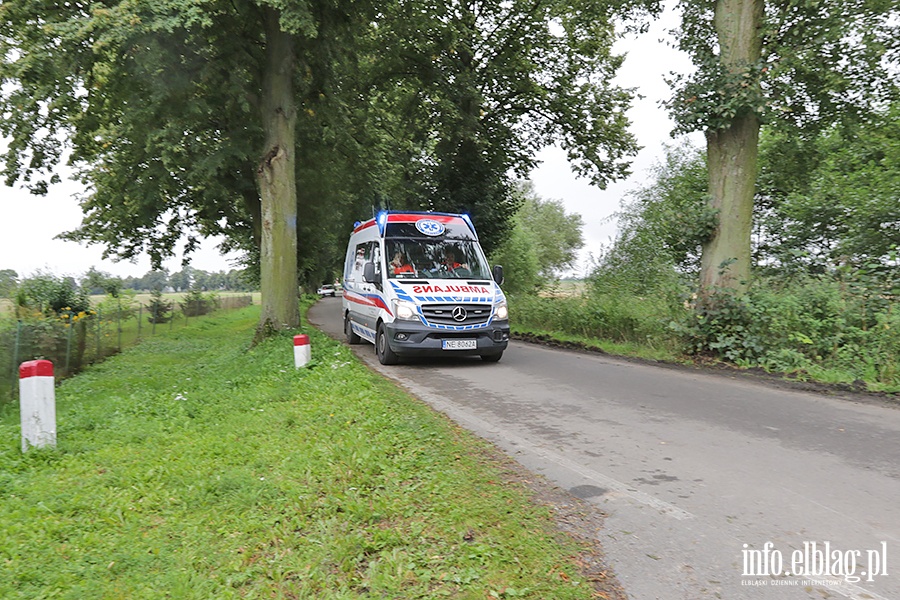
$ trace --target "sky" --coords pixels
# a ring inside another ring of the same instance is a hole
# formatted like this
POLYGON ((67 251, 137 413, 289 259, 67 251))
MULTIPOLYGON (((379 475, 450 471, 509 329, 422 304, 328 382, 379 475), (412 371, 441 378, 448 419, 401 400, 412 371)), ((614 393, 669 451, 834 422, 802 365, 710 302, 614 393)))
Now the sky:
POLYGON ((664 157, 664 146, 678 144, 686 140, 701 148, 705 145, 702 132, 673 140, 670 134, 675 124, 659 104, 670 97, 671 91, 665 80, 671 72, 686 73, 692 69, 689 58, 671 46, 671 36, 666 32, 677 25, 678 17, 669 2, 670 7, 659 21, 654 22, 649 31, 641 36, 632 36, 616 43, 615 51, 627 55, 615 81, 620 86, 634 89, 643 97, 634 101, 628 115, 632 124, 631 129, 642 149, 632 160, 630 178, 610 184, 603 190, 574 175, 569 167, 564 151, 558 148, 548 148, 539 155, 543 163, 530 174, 536 193, 543 199, 561 200, 567 212, 581 214, 584 223, 583 234, 585 245, 580 252, 579 263, 570 274, 581 277, 589 267, 592 255, 597 256, 602 247, 610 245, 615 237, 617 229, 615 215, 629 191, 645 186, 649 181, 648 171, 664 157))
MULTIPOLYGON (((541 165, 532 172, 531 179, 539 196, 545 199, 561 200, 567 212, 581 214, 584 224, 585 246, 580 253, 579 264, 571 274, 583 275, 590 255, 594 255, 614 238, 616 230, 614 215, 627 192, 646 183, 648 169, 663 156, 663 145, 674 143, 669 134, 673 124, 658 103, 670 94, 664 77, 673 71, 684 72, 690 68, 690 62, 662 40, 674 21, 671 14, 654 24, 648 33, 620 41, 615 50, 626 55, 626 60, 617 77, 616 84, 635 88, 644 97, 635 101, 629 113, 633 131, 643 149, 633 160, 631 177, 601 190, 574 175, 561 148, 548 148, 540 153, 541 165)), ((83 216, 75 196, 81 190, 75 182, 64 181, 52 187, 46 196, 33 196, 23 189, 0 186, 0 269, 14 269, 21 278, 40 271, 79 277, 92 267, 119 277, 133 276, 140 277, 150 269, 149 257, 144 256, 133 262, 102 259, 103 248, 54 239, 61 233, 77 228, 83 216)), ((235 269, 236 254, 221 256, 216 248, 218 241, 210 238, 192 255, 191 266, 208 272, 235 269)), ((181 269, 181 255, 163 264, 171 273, 181 269)))

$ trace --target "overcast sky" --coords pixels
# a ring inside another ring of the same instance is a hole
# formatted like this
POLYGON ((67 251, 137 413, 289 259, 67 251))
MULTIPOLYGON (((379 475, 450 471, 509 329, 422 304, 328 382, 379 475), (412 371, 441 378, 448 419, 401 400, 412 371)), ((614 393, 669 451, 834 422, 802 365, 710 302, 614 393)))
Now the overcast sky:
MULTIPOLYGON (((673 125, 658 102, 670 94, 663 78, 670 72, 689 70, 689 61, 661 41, 673 20, 665 18, 639 39, 622 40, 617 49, 628 54, 617 81, 621 86, 637 88, 644 98, 636 101, 629 115, 639 142, 644 148, 634 160, 630 179, 601 190, 573 175, 562 150, 551 147, 540 154, 543 164, 531 174, 536 191, 541 198, 562 200, 568 212, 582 214, 586 244, 582 254, 582 263, 615 235, 616 223, 609 218, 617 209, 626 192, 644 182, 647 170, 662 156, 663 144, 672 143, 669 133, 673 125)), ((80 276, 92 266, 118 276, 140 276, 150 269, 149 258, 143 257, 135 263, 102 260, 102 248, 53 239, 60 233, 76 228, 81 222, 81 211, 74 196, 80 189, 71 181, 53 186, 46 197, 33 196, 21 189, 0 186, 0 269, 14 269, 22 278, 43 269, 60 275, 80 276)), ((214 240, 207 240, 192 259, 191 266, 208 271, 230 270, 235 256, 219 256, 214 240)), ((165 263, 172 273, 181 269, 180 257, 165 263)))

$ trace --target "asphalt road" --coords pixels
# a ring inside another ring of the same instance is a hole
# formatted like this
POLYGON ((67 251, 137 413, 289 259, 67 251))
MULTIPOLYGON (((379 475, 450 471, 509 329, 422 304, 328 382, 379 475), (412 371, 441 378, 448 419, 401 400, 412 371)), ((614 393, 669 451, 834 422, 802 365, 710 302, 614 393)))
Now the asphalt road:
MULTIPOLYGON (((632 600, 771 599, 844 599, 900 600, 900 409, 879 402, 843 399, 781 389, 761 383, 723 376, 633 363, 602 356, 513 342, 499 364, 461 358, 423 360, 391 367, 380 366, 369 343, 356 347, 358 354, 377 369, 465 427, 490 440, 524 465, 608 513, 605 529, 598 534, 613 569, 632 600)), ((341 340, 340 297, 323 299, 309 311, 309 321, 341 340)))

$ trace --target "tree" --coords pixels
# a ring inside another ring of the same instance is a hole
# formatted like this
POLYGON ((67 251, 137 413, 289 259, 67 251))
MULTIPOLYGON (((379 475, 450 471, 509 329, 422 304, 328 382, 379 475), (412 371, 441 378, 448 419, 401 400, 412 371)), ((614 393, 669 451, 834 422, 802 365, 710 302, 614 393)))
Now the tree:
POLYGON ((190 267, 185 267, 180 271, 173 273, 169 276, 168 282, 175 292, 185 291, 191 288, 194 274, 194 270, 190 267))
POLYGON ((582 228, 583 224, 580 214, 566 214, 562 201, 541 199, 535 192, 531 182, 518 182, 515 191, 520 208, 513 218, 513 227, 510 235, 492 256, 493 261, 504 266, 507 291, 515 293, 532 292, 555 281, 561 272, 573 266, 577 256, 577 250, 583 246, 582 228))
POLYGON ((681 300, 688 281, 697 277, 700 267, 701 248, 716 226, 716 214, 707 204, 708 175, 704 153, 689 143, 665 147, 665 158, 652 168, 646 185, 629 193, 629 199, 616 215, 619 227, 613 245, 603 251, 590 278, 598 291, 639 296, 665 295, 670 302, 681 300))
POLYGON ((0 298, 9 298, 17 286, 18 280, 18 274, 15 270, 7 269, 2 269, 0 272, 0 298))
POLYGON ((539 265, 538 275, 546 284, 557 279, 562 272, 573 267, 577 258, 577 252, 584 244, 582 233, 583 223, 581 215, 576 213, 570 214, 566 213, 562 201, 542 198, 535 193, 533 185, 529 182, 519 182, 516 188, 516 195, 521 196, 521 207, 515 217, 516 225, 530 232, 536 243, 534 249, 539 265))
POLYGON ((627 158, 638 150, 624 114, 633 93, 612 84, 612 79, 622 60, 610 51, 614 37, 612 3, 569 1, 529 2, 518 0, 503 3, 483 1, 449 2, 439 0, 428 4, 402 3, 378 25, 380 46, 398 49, 376 64, 374 78, 391 82, 375 97, 393 116, 394 138, 411 142, 397 147, 398 163, 407 167, 390 194, 395 206, 470 213, 486 250, 490 254, 506 237, 518 204, 513 192, 515 177, 524 177, 534 166, 537 150, 557 142, 567 151, 576 171, 601 186, 628 174, 627 158))
POLYGON ((72 159, 91 192, 82 202, 86 216, 82 227, 68 238, 107 245, 107 253, 129 258, 147 249, 155 266, 172 253, 180 234, 189 230, 186 252, 196 247, 198 235, 239 232, 256 242, 264 298, 259 332, 298 325, 296 233, 295 135, 298 101, 318 93, 330 56, 337 35, 350 21, 367 22, 367 12, 361 3, 310 4, 299 0, 279 3, 182 0, 163 2, 119 2, 103 7, 77 2, 61 5, 30 0, 13 0, 0 5, 0 52, 3 56, 0 77, 15 84, 0 91, 1 133, 11 138, 4 169, 8 184, 20 179, 36 192, 44 192, 56 176, 43 177, 60 161, 64 133, 73 145, 72 159))
POLYGON ((156 291, 161 291, 168 286, 168 272, 164 269, 162 270, 153 270, 149 271, 139 280, 138 289, 156 291))
POLYGON ((95 267, 91 267, 84 275, 81 280, 81 287, 89 294, 95 295, 100 294, 108 294, 117 298, 123 286, 122 279, 113 276, 108 273, 99 271, 95 267))
POLYGON ((882 270, 892 268, 892 256, 900 244, 900 204, 897 199, 900 183, 900 102, 894 102, 887 110, 875 110, 863 119, 827 129, 806 140, 783 134, 766 135, 762 143, 760 189, 758 204, 760 208, 758 261, 773 268, 822 272, 844 265, 857 267, 879 264, 882 270))
MULTIPOLYGON (((680 272, 696 276, 699 272, 702 245, 709 239, 716 227, 718 213, 708 205, 708 172, 705 157, 701 151, 688 142, 680 145, 665 147, 664 159, 652 167, 648 184, 629 193, 630 200, 617 214, 619 230, 614 246, 614 252, 621 255, 622 260, 638 263, 655 263, 661 261, 680 272), (640 256, 631 254, 642 248, 640 256)), ((653 283, 646 280, 645 285, 653 283)))
POLYGON ((99 4, 11 0, 0 5, 1 78, 13 84, 0 89, 0 132, 12 139, 3 164, 8 182, 22 181, 36 192, 45 192, 68 139, 72 160, 89 191, 82 201, 85 217, 81 227, 66 238, 105 245, 108 254, 127 259, 148 251, 155 267, 172 254, 180 236, 187 233, 186 253, 205 235, 225 234, 225 249, 242 248, 257 272, 264 298, 260 332, 297 323, 297 268, 307 283, 326 277, 340 259, 350 224, 374 207, 423 208, 471 212, 488 249, 503 239, 511 213, 510 172, 526 173, 538 148, 559 140, 577 162, 577 168, 601 185, 628 172, 625 160, 636 148, 623 113, 631 94, 609 83, 621 60, 609 53, 614 31, 605 6, 590 2, 435 3, 370 3, 245 0, 142 0, 99 4))
POLYGON ((761 124, 803 132, 813 131, 865 110, 871 103, 880 103, 897 88, 889 63, 898 46, 898 13, 895 3, 888 0, 868 0, 766 3, 762 0, 718 0, 714 2, 684 3, 679 47, 691 55, 697 70, 693 75, 675 79, 677 92, 670 105, 682 131, 701 130, 706 131, 710 205, 718 213, 717 227, 703 248, 700 286, 706 295, 722 288, 741 293, 750 280, 752 212, 761 124))

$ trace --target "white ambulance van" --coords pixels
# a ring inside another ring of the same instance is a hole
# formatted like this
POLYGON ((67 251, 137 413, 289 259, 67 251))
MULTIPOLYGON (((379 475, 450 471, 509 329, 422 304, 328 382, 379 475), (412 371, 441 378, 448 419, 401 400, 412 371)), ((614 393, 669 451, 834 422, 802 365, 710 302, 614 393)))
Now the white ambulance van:
POLYGON ((509 325, 506 299, 498 284, 502 283, 502 267, 489 268, 471 219, 466 215, 426 212, 382 212, 370 220, 356 224, 349 241, 343 275, 343 297, 342 304, 345 333, 349 343, 358 344, 364 339, 374 344, 376 353, 382 364, 396 364, 403 356, 443 356, 476 355, 489 362, 499 361, 508 344, 509 325))

